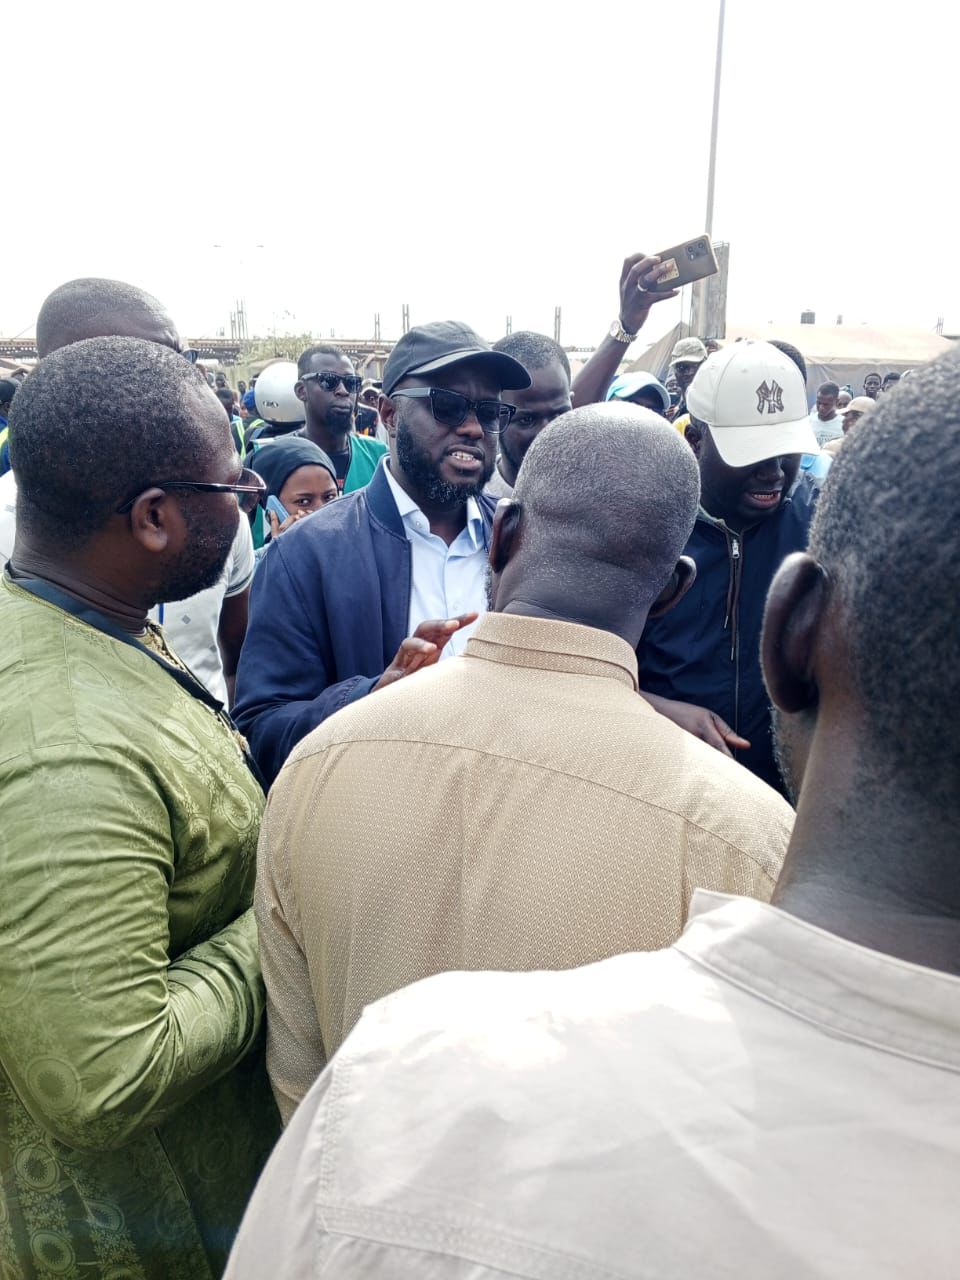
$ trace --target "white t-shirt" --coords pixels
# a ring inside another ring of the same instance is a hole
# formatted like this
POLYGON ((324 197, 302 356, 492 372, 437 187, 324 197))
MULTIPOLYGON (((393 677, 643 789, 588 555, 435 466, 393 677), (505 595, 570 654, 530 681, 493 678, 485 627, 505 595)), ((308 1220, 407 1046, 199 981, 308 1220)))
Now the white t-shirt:
MULTIPOLYGON (((221 608, 225 597, 236 595, 248 587, 252 579, 255 565, 252 537, 247 519, 241 518, 229 557, 220 580, 214 586, 188 599, 153 608, 150 616, 162 624, 166 639, 176 654, 217 698, 226 703, 227 691, 217 639, 221 608)), ((0 563, 5 563, 12 556, 16 527, 16 484, 13 471, 0 477, 0 563)))
POLYGON ((835 413, 833 417, 825 421, 820 418, 815 407, 810 413, 809 417, 810 423, 818 442, 822 446, 831 440, 841 438, 843 434, 842 417, 839 413, 835 413))

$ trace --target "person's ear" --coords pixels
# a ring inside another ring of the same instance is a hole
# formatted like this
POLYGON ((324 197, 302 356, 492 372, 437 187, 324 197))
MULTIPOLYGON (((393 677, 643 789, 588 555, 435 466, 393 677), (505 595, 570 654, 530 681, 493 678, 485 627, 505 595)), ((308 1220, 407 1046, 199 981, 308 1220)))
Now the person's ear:
POLYGON ((300 401, 305 402, 307 397, 305 383, 301 380, 298 379, 294 387, 295 394, 300 401))
POLYGON ((655 601, 648 614, 648 618, 658 618, 669 612, 683 597, 695 581, 697 572, 694 560, 687 556, 682 556, 678 561, 668 582, 655 601))
POLYGON ((695 427, 691 423, 685 427, 684 436, 687 442, 698 461, 701 455, 702 443, 702 433, 699 428, 695 427))
POLYGON ((494 574, 501 574, 518 547, 522 516, 522 504, 514 498, 503 498, 499 503, 494 516, 489 555, 489 563, 494 574))
POLYGON ((392 399, 385 395, 381 394, 378 403, 379 416, 391 439, 395 438, 397 429, 397 422, 398 408, 392 399))
POLYGON ((809 553, 793 553, 785 559, 774 578, 767 599, 761 638, 761 658, 764 677, 771 700, 782 712, 795 713, 815 706, 819 698, 813 667, 814 655, 828 600, 828 578, 820 564, 809 553))
POLYGON ((172 532, 171 522, 172 506, 168 494, 160 488, 151 488, 138 496, 131 509, 129 516, 131 534, 143 549, 153 554, 163 553, 168 547, 172 532))

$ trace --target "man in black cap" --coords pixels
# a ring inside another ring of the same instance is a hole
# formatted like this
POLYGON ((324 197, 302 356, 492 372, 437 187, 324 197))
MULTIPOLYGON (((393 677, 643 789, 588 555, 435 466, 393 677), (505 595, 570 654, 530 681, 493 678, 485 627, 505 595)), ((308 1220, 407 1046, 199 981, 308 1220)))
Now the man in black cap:
POLYGON ((448 320, 412 329, 397 342, 384 368, 380 412, 391 446, 369 485, 296 525, 265 555, 255 581, 249 627, 239 670, 235 716, 264 772, 271 781, 296 743, 326 718, 349 703, 464 647, 470 626, 485 607, 486 564, 494 501, 482 493, 494 467, 498 438, 514 410, 501 402, 501 391, 529 387, 531 377, 517 360, 493 349, 468 326, 448 320))

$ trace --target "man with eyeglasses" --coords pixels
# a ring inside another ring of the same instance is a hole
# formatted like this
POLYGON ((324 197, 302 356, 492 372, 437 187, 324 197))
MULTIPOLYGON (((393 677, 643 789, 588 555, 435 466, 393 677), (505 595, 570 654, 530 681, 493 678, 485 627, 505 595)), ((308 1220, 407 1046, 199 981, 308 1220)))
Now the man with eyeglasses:
POLYGON ((326 508, 289 530, 262 560, 253 588, 250 624, 239 667, 236 716, 266 777, 274 778, 293 747, 314 728, 345 705, 464 648, 469 627, 485 607, 486 556, 495 502, 482 492, 494 468, 498 438, 514 411, 501 401, 501 392, 530 386, 530 375, 516 359, 494 350, 468 326, 448 320, 411 329, 395 346, 385 366, 379 412, 390 436, 390 449, 367 487, 326 508))
MULTIPOLYGON (((226 565, 217 582, 187 599, 158 603, 150 616, 161 624, 173 650, 216 698, 226 704, 230 699, 242 642, 246 630, 249 590, 256 564, 249 523, 240 521, 226 565)), ((161 302, 140 287, 105 278, 81 278, 64 283, 51 292, 41 306, 36 325, 37 345, 41 360, 65 346, 89 338, 118 336, 139 338, 173 350, 195 365, 199 352, 183 345, 173 320, 161 302)), ((0 477, 0 565, 10 557, 15 539, 17 486, 14 470, 0 477)), ((78 434, 76 441, 64 442, 68 455, 83 444, 78 434)))
POLYGON ((358 434, 354 429, 358 397, 363 380, 355 371, 352 361, 334 345, 316 345, 308 348, 300 355, 295 393, 305 406, 305 426, 293 434, 305 435, 329 456, 336 468, 340 493, 348 493, 363 487, 371 480, 381 457, 387 453, 387 446, 370 437, 358 434))
POLYGON ((0 698, 5 732, 0 767, 0 1006, 0 1184, 3 1274, 137 1275, 219 1277, 234 1230, 279 1127, 262 1067, 262 979, 251 903, 263 794, 249 756, 220 704, 184 665, 148 612, 155 602, 193 597, 219 580, 242 517, 237 505, 255 503, 263 485, 242 471, 221 406, 203 378, 170 349, 150 340, 100 337, 64 346, 43 359, 16 397, 11 434, 19 517, 13 554, 0 580, 0 698), (71 456, 80 429, 87 439, 71 456))

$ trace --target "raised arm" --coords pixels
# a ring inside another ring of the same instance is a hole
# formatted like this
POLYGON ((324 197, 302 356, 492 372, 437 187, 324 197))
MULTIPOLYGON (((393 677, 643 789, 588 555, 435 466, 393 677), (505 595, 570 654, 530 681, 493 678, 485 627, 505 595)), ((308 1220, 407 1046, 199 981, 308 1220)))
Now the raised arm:
POLYGON ((621 335, 616 337, 608 333, 576 377, 571 388, 574 407, 602 401, 631 343, 645 323, 651 309, 657 302, 676 297, 675 291, 650 293, 643 285, 653 283, 667 270, 658 257, 638 253, 624 259, 619 288, 620 299, 618 317, 621 335))

